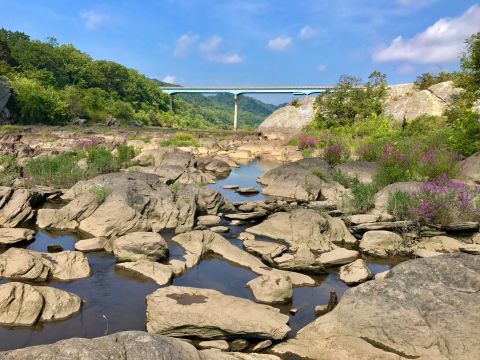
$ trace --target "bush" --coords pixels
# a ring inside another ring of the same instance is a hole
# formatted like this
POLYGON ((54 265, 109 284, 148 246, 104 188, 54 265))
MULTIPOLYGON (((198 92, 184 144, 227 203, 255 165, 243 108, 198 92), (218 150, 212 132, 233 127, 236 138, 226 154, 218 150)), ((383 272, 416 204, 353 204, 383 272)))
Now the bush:
POLYGON ((116 153, 115 160, 119 166, 121 166, 130 162, 135 156, 135 150, 133 146, 123 145, 125 144, 120 144, 116 146, 116 153))
POLYGON ((318 144, 318 140, 316 136, 312 135, 303 135, 299 137, 298 142, 298 146, 299 150, 310 150, 314 149, 317 145, 318 144))
POLYGON ((337 182, 339 183, 346 188, 350 188, 353 184, 359 182, 358 178, 351 177, 347 175, 336 169, 332 172, 332 180, 337 182))
POLYGON ((357 180, 352 182, 350 187, 351 195, 344 196, 342 203, 342 209, 347 213, 364 213, 368 211, 374 207, 375 200, 375 196, 378 190, 377 186, 374 184, 369 184, 361 182, 357 180))
POLYGON ((200 145, 195 137, 191 134, 190 134, 183 132, 178 132, 174 135, 176 136, 172 139, 166 140, 160 142, 160 146, 175 147, 190 147, 188 146, 196 147, 200 146, 200 145))
POLYGON ((350 156, 350 150, 347 148, 341 145, 332 145, 327 147, 326 147, 324 151, 323 158, 332 166, 340 164, 346 161, 350 156))
POLYGON ((107 197, 109 192, 107 186, 103 184, 97 184, 89 189, 90 192, 94 195, 96 200, 98 204, 102 204, 105 200, 107 197))
POLYGON ((469 156, 480 150, 480 115, 475 113, 471 110, 467 110, 452 121, 452 131, 448 140, 451 148, 466 156, 469 156))
POLYGON ((32 159, 26 163, 24 168, 25 174, 34 184, 54 186, 57 187, 70 187, 80 180, 84 178, 83 172, 77 164, 79 157, 77 153, 67 153, 53 156, 43 156, 32 159))
POLYGON ((21 176, 21 168, 17 164, 16 160, 14 156, 7 155, 5 156, 0 156, 0 185, 5 186, 10 186, 14 180, 21 176))
POLYGON ((387 210, 388 208, 388 213, 392 215, 396 220, 405 220, 412 219, 412 212, 413 200, 412 196, 408 193, 403 191, 396 191, 389 194, 388 201, 387 210))
POLYGON ((455 74, 445 72, 441 71, 443 72, 440 72, 436 75, 429 73, 424 73, 418 76, 414 82, 414 83, 417 87, 419 90, 423 90, 427 89, 431 86, 439 83, 455 79, 455 74))

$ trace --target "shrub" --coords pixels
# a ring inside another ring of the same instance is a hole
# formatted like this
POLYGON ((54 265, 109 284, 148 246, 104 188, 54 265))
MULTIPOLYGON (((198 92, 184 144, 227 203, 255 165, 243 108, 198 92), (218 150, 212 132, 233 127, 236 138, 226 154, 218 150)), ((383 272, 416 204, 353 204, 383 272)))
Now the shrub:
POLYGON ((459 163, 463 156, 456 152, 451 152, 445 149, 434 147, 432 147, 423 152, 420 157, 415 169, 418 174, 429 179, 434 179, 444 175, 451 179, 459 173, 459 163))
POLYGON ((83 172, 77 164, 79 157, 77 153, 72 152, 53 156, 43 156, 29 160, 24 167, 25 175, 35 184, 47 185, 59 187, 69 187, 73 185, 78 181, 84 178, 83 172))
POLYGON ((378 170, 374 178, 375 185, 380 188, 384 187, 392 183, 411 180, 413 175, 410 169, 410 159, 408 155, 395 149, 392 145, 388 145, 383 148, 383 152, 379 162, 378 170))
POLYGON ((323 180, 327 180, 327 177, 320 168, 313 168, 311 172, 312 172, 312 174, 316 176, 320 179, 323 180))
POLYGON ((470 110, 467 110, 452 121, 452 131, 448 140, 451 148, 466 156, 469 156, 476 152, 480 149, 480 115, 470 110))
POLYGON ((313 135, 303 135, 299 137, 298 142, 298 148, 301 150, 309 150, 313 149, 317 146, 318 142, 317 136, 313 135))
POLYGON ((332 145, 327 147, 326 147, 324 151, 323 157, 331 166, 337 165, 346 161, 350 156, 350 150, 347 148, 341 145, 332 145))
POLYGON ((85 156, 87 160, 88 167, 87 174, 88 177, 93 177, 99 174, 102 174, 117 171, 119 166, 117 164, 112 154, 108 149, 100 147, 91 146, 85 149, 85 156))
POLYGON ((5 125, 0 125, 0 133, 15 133, 20 132, 24 129, 20 126, 7 124, 5 125))
POLYGON ((445 176, 443 176, 433 181, 423 183, 418 191, 412 193, 413 204, 411 210, 413 215, 417 218, 420 223, 431 223, 444 225, 456 219, 467 219, 477 215, 477 209, 475 208, 474 201, 475 194, 468 188, 466 184, 452 181, 445 176))
POLYGON ((89 191, 94 195, 96 200, 98 204, 102 204, 105 200, 107 197, 109 192, 107 186, 104 184, 96 184, 96 185, 90 188, 89 191))
POLYGON ((345 212, 350 213, 363 213, 368 211, 374 207, 375 197, 378 190, 375 184, 369 184, 361 182, 357 180, 352 182, 350 189, 352 194, 344 196, 342 203, 342 207, 345 212))
POLYGON ((339 183, 346 188, 350 188, 353 184, 359 182, 359 180, 358 179, 347 175, 336 169, 335 169, 332 174, 332 180, 333 180, 339 183))
POLYGON ((389 194, 388 201, 387 210, 388 208, 388 213, 392 215, 397 220, 403 220, 412 219, 412 212, 413 200, 412 196, 408 193, 403 191, 396 191, 389 194))
POLYGON ((7 155, 5 156, 0 156, 0 185, 7 186, 11 185, 13 181, 21 176, 21 168, 17 164, 16 160, 14 156, 7 155))
POLYGON ((443 72, 440 72, 436 75, 429 73, 424 73, 418 76, 414 82, 414 83, 417 87, 419 90, 423 90, 427 89, 431 86, 436 84, 450 80, 452 80, 455 78, 455 74, 445 72, 441 71, 443 72))
POLYGON ((122 144, 118 144, 116 147, 116 154, 115 159, 118 165, 121 166, 124 164, 126 164, 135 157, 135 150, 133 146, 130 146, 122 144))
POLYGON ((190 146, 195 147, 201 146, 200 145, 195 137, 191 134, 190 134, 183 132, 177 132, 174 138, 173 139, 165 140, 160 142, 160 146, 177 147, 186 147, 190 146))

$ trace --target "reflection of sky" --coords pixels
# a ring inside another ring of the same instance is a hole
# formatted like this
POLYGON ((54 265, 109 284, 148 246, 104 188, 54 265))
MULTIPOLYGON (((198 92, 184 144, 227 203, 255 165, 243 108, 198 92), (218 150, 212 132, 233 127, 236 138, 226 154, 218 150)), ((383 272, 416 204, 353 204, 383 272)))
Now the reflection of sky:
POLYGON ((228 177, 218 181, 214 184, 212 186, 222 194, 229 201, 261 200, 265 199, 262 193, 248 196, 249 195, 241 195, 232 190, 222 189, 222 185, 237 185, 241 187, 252 187, 261 191, 262 186, 256 182, 256 179, 267 171, 280 165, 279 163, 260 159, 257 159, 245 165, 242 165, 238 168, 233 169, 228 177))

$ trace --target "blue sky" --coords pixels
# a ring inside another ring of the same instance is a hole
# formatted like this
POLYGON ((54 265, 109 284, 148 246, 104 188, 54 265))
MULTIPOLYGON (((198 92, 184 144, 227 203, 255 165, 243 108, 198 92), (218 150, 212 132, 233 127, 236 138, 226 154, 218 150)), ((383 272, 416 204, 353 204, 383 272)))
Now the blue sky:
POLYGON ((418 74, 428 71, 453 70, 459 67, 458 58, 463 49, 463 38, 480 30, 480 1, 456 0, 260 0, 106 0, 102 1, 46 0, 0 0, 0 27, 22 31, 34 38, 43 40, 50 36, 56 37, 60 43, 71 43, 96 59, 113 60, 138 70, 148 76, 185 85, 328 85, 335 84, 341 74, 352 74, 365 78, 373 70, 379 70, 387 74, 390 83, 412 82, 418 74))

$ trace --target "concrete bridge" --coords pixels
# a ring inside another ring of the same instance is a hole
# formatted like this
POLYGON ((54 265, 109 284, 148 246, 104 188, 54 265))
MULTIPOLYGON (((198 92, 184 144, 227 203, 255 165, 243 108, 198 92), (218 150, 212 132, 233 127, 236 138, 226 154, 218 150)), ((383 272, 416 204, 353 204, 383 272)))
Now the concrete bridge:
POLYGON ((172 96, 175 94, 184 93, 200 93, 205 94, 228 93, 232 94, 234 97, 234 122, 233 127, 236 131, 238 122, 238 103, 239 95, 244 94, 284 94, 303 95, 308 96, 312 94, 320 93, 327 90, 332 90, 336 88, 335 86, 262 86, 254 87, 256 86, 240 87, 229 86, 215 87, 160 87, 164 92, 172 96))

